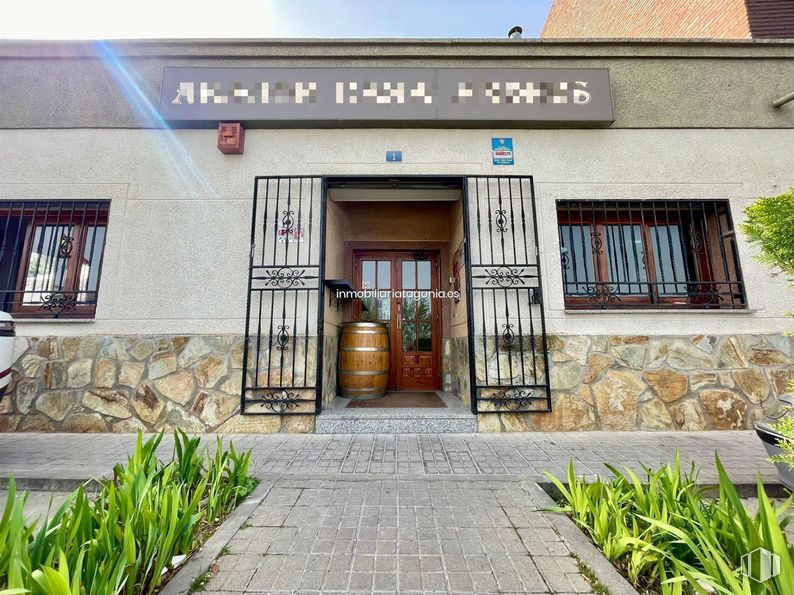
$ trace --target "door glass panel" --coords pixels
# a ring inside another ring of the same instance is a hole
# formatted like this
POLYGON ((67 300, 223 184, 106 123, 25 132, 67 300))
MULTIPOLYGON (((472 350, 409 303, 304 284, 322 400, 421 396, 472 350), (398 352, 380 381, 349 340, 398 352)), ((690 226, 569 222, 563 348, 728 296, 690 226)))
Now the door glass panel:
POLYGON ((404 321, 412 321, 416 319, 417 302, 412 298, 403 298, 403 309, 402 316, 404 321))
MULTIPOLYGON (((362 276, 362 289, 376 291, 390 288, 391 280, 391 261, 362 260, 361 264, 362 276)), ((366 297, 362 299, 361 319, 365 321, 390 321, 390 298, 366 297)))
MULTIPOLYGON (((430 296, 413 295, 409 297, 404 297, 402 301, 403 351, 432 351, 432 301, 430 296)), ((432 266, 431 261, 404 260, 402 264, 402 290, 416 292, 432 290, 432 266)))
POLYGON ((413 322, 403 322, 402 334, 403 352, 410 352, 417 351, 417 347, 416 324, 413 322))
POLYGON ((417 263, 418 269, 418 283, 417 288, 420 289, 429 290, 432 288, 431 283, 431 265, 430 261, 420 261, 417 263))
POLYGON ((366 289, 368 288, 373 289, 377 286, 376 273, 376 265, 375 261, 368 260, 364 260, 361 265, 362 267, 362 289, 366 289))
POLYGON ((645 285, 638 283, 646 281, 645 258, 642 234, 640 225, 615 224, 604 226, 606 238, 605 247, 608 266, 608 276, 609 282, 618 294, 640 295, 648 292, 645 285))
POLYGON ((416 303, 416 318, 419 320, 431 320, 431 297, 421 297, 416 303))
POLYGON ((377 266, 377 289, 389 289, 391 286, 391 261, 378 261, 377 266))
POLYGON ((686 283, 681 283, 687 279, 680 229, 679 225, 666 225, 664 226, 653 226, 651 233, 655 260, 658 294, 668 295, 687 294, 686 283))
POLYGON ((417 341, 417 351, 423 351, 427 352, 432 351, 432 324, 423 322, 419 324, 419 331, 417 341))
POLYGON ((377 300, 378 320, 386 321, 386 322, 390 321, 390 308, 391 302, 389 298, 381 298, 377 300))
POLYGON ((416 289, 416 263, 413 261, 403 261, 402 266, 402 288, 404 289, 411 290, 416 289))

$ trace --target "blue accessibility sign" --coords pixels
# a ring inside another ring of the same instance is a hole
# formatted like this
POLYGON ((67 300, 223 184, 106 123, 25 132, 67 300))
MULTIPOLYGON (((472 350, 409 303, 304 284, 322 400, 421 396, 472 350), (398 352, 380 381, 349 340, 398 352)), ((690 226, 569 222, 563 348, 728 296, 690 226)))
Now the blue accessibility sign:
POLYGON ((514 165, 514 161, 513 138, 492 138, 492 153, 493 165, 514 165))

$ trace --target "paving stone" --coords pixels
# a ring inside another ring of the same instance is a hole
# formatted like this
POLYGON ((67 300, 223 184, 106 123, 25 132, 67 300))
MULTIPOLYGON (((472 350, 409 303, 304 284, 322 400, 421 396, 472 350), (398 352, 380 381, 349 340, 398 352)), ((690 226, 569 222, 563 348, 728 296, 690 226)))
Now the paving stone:
MULTIPOLYGON (((237 450, 253 449, 253 471, 262 477, 279 473, 274 486, 229 543, 230 554, 219 559, 221 570, 204 589, 207 593, 319 592, 477 592, 589 593, 592 587, 582 578, 566 545, 552 529, 548 514, 536 505, 520 481, 543 478, 543 470, 563 475, 568 461, 573 458, 578 473, 603 474, 605 461, 634 468, 671 460, 677 448, 685 466, 694 460, 701 468, 700 481, 714 482, 713 453, 718 452, 730 475, 739 483, 754 483, 757 471, 770 478, 776 474, 757 438, 749 432, 727 432, 674 432, 576 433, 505 435, 314 435, 233 436, 237 450)), ((82 478, 104 475, 134 447, 134 435, 0 434, 0 476, 14 475, 21 478, 82 478)), ((162 459, 172 455, 174 440, 166 435, 157 452, 162 459)))

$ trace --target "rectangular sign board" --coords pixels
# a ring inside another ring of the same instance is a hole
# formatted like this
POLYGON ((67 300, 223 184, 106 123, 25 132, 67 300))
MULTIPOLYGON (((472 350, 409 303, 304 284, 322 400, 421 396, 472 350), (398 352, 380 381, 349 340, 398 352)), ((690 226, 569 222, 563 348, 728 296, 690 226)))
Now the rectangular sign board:
POLYGON ((454 68, 224 68, 165 67, 159 109, 162 117, 168 122, 217 122, 222 121, 275 122, 302 121, 333 124, 343 122, 522 122, 531 123, 558 122, 607 124, 614 121, 608 69, 454 68))
POLYGON ((492 138, 492 157, 493 165, 514 165, 514 160, 513 139, 511 138, 501 137, 503 138, 492 138))

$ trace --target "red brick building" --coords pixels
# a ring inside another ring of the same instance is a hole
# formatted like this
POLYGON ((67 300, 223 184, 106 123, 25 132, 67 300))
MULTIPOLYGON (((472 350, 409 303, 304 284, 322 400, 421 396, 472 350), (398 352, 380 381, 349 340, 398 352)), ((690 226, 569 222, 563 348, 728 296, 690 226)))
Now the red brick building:
POLYGON ((794 38, 794 0, 555 0, 541 34, 542 38, 710 38, 733 39, 768 38, 794 38))

